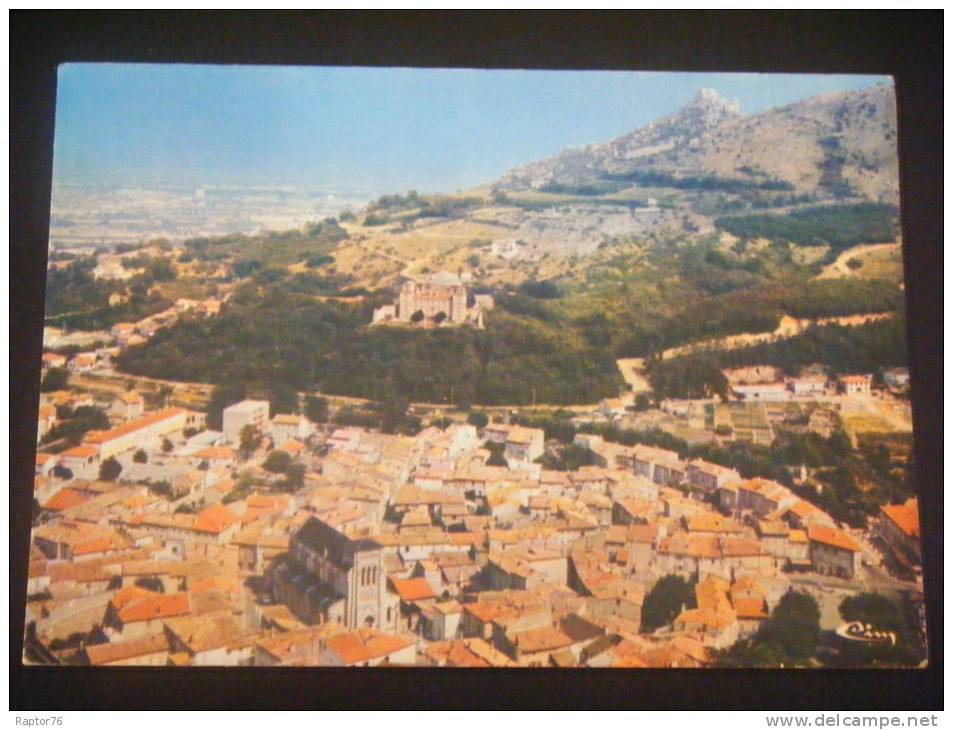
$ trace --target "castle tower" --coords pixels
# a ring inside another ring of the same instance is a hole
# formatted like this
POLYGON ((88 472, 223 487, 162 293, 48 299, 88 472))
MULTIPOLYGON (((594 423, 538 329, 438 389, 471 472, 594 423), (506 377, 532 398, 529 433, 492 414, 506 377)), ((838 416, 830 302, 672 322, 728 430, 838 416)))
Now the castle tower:
POLYGON ((450 320, 455 323, 465 321, 467 312, 467 291, 465 286, 458 286, 453 289, 451 304, 450 320))
POLYGON ((415 293, 417 285, 413 282, 408 281, 402 286, 399 297, 399 303, 397 315, 398 320, 404 322, 409 322, 411 317, 416 310, 415 293))

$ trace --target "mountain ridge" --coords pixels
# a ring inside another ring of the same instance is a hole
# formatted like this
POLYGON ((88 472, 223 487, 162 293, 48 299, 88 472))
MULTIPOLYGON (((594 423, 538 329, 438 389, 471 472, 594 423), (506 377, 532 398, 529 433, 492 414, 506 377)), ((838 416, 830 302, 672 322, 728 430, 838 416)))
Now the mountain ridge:
POLYGON ((511 169, 491 186, 500 191, 537 190, 556 185, 572 185, 622 179, 646 172, 715 177, 751 182, 774 181, 800 193, 819 192, 821 197, 858 198, 896 204, 899 195, 896 156, 896 110, 893 89, 885 84, 862 90, 822 94, 751 115, 741 115, 738 103, 725 100, 713 90, 702 88, 688 104, 675 112, 606 142, 566 149, 548 158, 511 169))

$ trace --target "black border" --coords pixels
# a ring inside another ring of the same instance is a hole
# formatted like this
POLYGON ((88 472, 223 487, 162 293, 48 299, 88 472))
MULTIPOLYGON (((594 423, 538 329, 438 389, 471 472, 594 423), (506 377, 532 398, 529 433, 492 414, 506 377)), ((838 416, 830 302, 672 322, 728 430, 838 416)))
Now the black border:
POLYGON ((942 478, 940 469, 942 205, 942 12, 839 11, 835 12, 454 12, 57 12, 11 11, 11 345, 10 709, 474 708, 915 709, 942 709, 942 478), (666 70, 770 71, 892 74, 897 83, 908 311, 928 617, 931 667, 917 671, 623 671, 309 670, 305 671, 25 668, 20 665, 31 498, 48 226, 56 65, 66 61, 114 61, 666 70))

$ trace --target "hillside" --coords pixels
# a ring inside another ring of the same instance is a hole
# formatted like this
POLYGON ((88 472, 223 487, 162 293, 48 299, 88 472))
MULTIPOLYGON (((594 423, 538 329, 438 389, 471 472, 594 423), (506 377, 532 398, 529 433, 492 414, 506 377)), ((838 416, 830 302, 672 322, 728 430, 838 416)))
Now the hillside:
MULTIPOLYGON (((493 404, 593 402, 617 392, 621 382, 615 358, 652 358, 667 350, 732 336, 774 332, 784 317, 806 320, 889 313, 902 323, 903 299, 899 262, 870 256, 870 246, 898 241, 893 103, 891 90, 881 86, 864 91, 821 96, 749 117, 711 91, 702 91, 683 110, 607 143, 576 149, 513 171, 494 184, 465 194, 424 196, 414 192, 382 196, 362 211, 283 233, 186 241, 176 286, 205 282, 202 271, 225 271, 215 286, 234 295, 219 319, 176 324, 120 357, 119 367, 134 374, 210 382, 277 380, 334 394, 382 399, 493 404), (462 277, 474 292, 494 296, 484 331, 369 327, 374 308, 394 301, 398 287, 408 280, 424 281, 443 271, 462 277)), ((698 392, 710 378, 711 368, 680 374, 668 366, 650 373, 657 391, 672 395, 698 392)), ((789 346, 806 352, 793 360, 844 362, 840 341, 802 337, 789 346)), ((731 353, 731 360, 765 356, 756 348, 731 353)))

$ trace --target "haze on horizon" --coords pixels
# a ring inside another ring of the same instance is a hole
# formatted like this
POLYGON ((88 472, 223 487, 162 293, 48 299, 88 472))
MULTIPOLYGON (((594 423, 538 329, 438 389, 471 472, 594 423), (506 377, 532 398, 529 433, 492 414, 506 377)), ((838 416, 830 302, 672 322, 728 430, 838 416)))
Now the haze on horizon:
POLYGON ((726 99, 737 100, 746 116, 822 93, 859 89, 893 81, 883 76, 703 73, 230 66, 162 64, 66 64, 59 68, 53 177, 56 183, 212 186, 243 185, 291 186, 315 190, 339 190, 449 192, 471 188, 498 177, 515 166, 552 156, 567 147, 605 141, 672 113, 690 101, 701 87, 713 89, 726 99))

